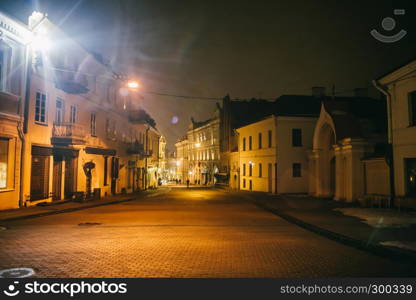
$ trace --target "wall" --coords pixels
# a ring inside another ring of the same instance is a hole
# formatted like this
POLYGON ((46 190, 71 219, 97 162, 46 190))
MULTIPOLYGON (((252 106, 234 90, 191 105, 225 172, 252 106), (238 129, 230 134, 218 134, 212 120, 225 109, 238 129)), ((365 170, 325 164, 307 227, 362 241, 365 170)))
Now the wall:
POLYGON ((277 152, 278 174, 278 193, 308 193, 309 177, 309 166, 307 150, 311 149, 313 145, 313 138, 314 130, 317 118, 287 117, 277 117, 277 137, 278 143, 277 152), (302 147, 294 147, 292 144, 292 129, 294 128, 301 129, 302 135, 302 147), (301 177, 293 177, 292 167, 293 163, 301 163, 301 177))
POLYGON ((373 159, 364 161, 365 167, 365 194, 373 194, 386 195, 390 195, 389 170, 388 166, 384 158, 380 158, 378 159, 373 159))
POLYGON ((274 166, 276 161, 276 146, 278 141, 276 141, 276 129, 275 118, 273 116, 263 120, 237 129, 239 135, 240 177, 240 189, 245 190, 250 190, 250 179, 252 183, 252 190, 268 192, 269 190, 269 181, 271 180, 273 192, 275 188, 274 166), (268 145, 268 131, 272 130, 272 144, 270 148, 268 145), (270 178, 268 172, 268 166, 270 163, 273 169, 271 179, 270 178), (262 148, 259 150, 259 133, 262 133, 262 148), (251 162, 253 166, 252 176, 249 176, 249 166, 251 162), (249 137, 252 136, 252 150, 249 150, 249 137), (259 165, 262 164, 262 177, 259 176, 259 165), (246 150, 244 151, 243 143, 244 137, 246 140, 246 150), (243 173, 244 165, 246 166, 246 174, 243 173))

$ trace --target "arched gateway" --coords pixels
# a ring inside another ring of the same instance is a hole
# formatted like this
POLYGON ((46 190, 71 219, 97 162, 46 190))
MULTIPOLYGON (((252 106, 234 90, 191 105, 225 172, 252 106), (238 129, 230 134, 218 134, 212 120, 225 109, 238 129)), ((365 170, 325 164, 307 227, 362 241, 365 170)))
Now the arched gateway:
POLYGON ((354 201, 363 196, 365 192, 365 181, 364 164, 362 160, 367 154, 373 152, 373 144, 363 137, 363 133, 367 129, 363 125, 362 119, 356 117, 351 111, 351 103, 324 101, 321 107, 321 112, 315 128, 313 142, 313 148, 309 154, 309 166, 310 170, 309 185, 309 193, 314 196, 331 198, 338 200, 354 201))

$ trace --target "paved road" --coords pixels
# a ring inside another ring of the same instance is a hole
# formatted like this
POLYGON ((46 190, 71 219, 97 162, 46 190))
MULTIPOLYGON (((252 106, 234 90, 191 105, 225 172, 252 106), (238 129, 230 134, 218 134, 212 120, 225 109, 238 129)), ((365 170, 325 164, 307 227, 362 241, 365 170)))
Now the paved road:
POLYGON ((144 198, 129 202, 83 210, 74 212, 0 224, 9 228, 0 232, 0 269, 15 267, 30 267, 35 269, 37 277, 290 277, 371 276, 406 276, 415 274, 410 266, 399 264, 334 242, 300 228, 256 207, 246 198, 219 190, 205 189, 184 189, 176 188, 144 198), (85 222, 100 223, 95 225, 78 225, 85 222))

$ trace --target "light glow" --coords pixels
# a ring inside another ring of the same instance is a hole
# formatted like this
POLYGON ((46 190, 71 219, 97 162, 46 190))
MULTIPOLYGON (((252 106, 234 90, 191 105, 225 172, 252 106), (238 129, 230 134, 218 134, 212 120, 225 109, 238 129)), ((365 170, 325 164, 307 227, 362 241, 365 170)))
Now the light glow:
POLYGON ((128 87, 134 89, 138 88, 140 86, 138 82, 136 81, 129 81, 127 84, 128 87))

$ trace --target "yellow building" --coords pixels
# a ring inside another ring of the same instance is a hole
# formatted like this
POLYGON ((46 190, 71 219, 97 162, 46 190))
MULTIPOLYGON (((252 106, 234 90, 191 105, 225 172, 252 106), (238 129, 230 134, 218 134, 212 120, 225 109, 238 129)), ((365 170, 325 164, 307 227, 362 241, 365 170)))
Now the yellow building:
POLYGON ((175 144, 177 156, 177 175, 179 180, 183 183, 190 179, 190 184, 200 184, 207 185, 216 183, 218 181, 220 158, 220 128, 219 109, 217 109, 212 118, 201 122, 197 122, 193 119, 188 128, 187 134, 183 137, 175 144))
POLYGON ((175 145, 176 149, 176 174, 177 178, 181 183, 185 183, 189 178, 189 148, 187 136, 186 135, 179 139, 175 145))
POLYGON ((240 189, 245 190, 261 191, 272 193, 306 193, 308 190, 308 167, 306 150, 312 146, 313 129, 317 119, 313 117, 279 116, 273 115, 262 120, 237 129, 239 140, 240 187, 240 189))
POLYGON ((388 133, 389 141, 393 146, 393 159, 392 164, 394 167, 394 181, 395 195, 400 198, 400 205, 409 207, 416 208, 416 76, 416 59, 409 63, 382 77, 374 82, 375 86, 387 96, 388 106, 390 113, 387 115, 389 120, 389 126, 388 133))
MULTIPOLYGON (((14 76, 3 77, 0 110, 1 141, 0 148, 0 209, 14 208, 33 205, 41 202, 82 197, 99 197, 112 194, 125 193, 147 188, 151 184, 156 187, 157 176, 150 172, 158 167, 159 139, 160 135, 149 120, 149 116, 140 109, 142 98, 136 91, 128 88, 126 79, 113 72, 108 64, 99 57, 88 52, 65 34, 42 14, 36 12, 31 15, 28 28, 19 24, 8 28, 15 34, 22 36, 25 31, 31 38, 28 43, 29 63, 25 69, 24 48, 13 42, 13 51, 7 47, 8 35, 2 40, 3 58, 12 58, 8 63, 9 68, 0 68, 12 72, 14 76), (43 40, 39 45, 34 38, 43 40)), ((11 22, 9 18, 4 17, 4 22, 11 22)))
POLYGON ((30 31, 22 24, 4 13, 0 12, 0 30, 1 34, 0 45, 0 210, 6 209, 17 208, 23 204, 22 194, 20 189, 21 159, 22 146, 24 141, 23 126, 23 112, 25 97, 26 85, 27 55, 27 46, 33 38, 30 31))

